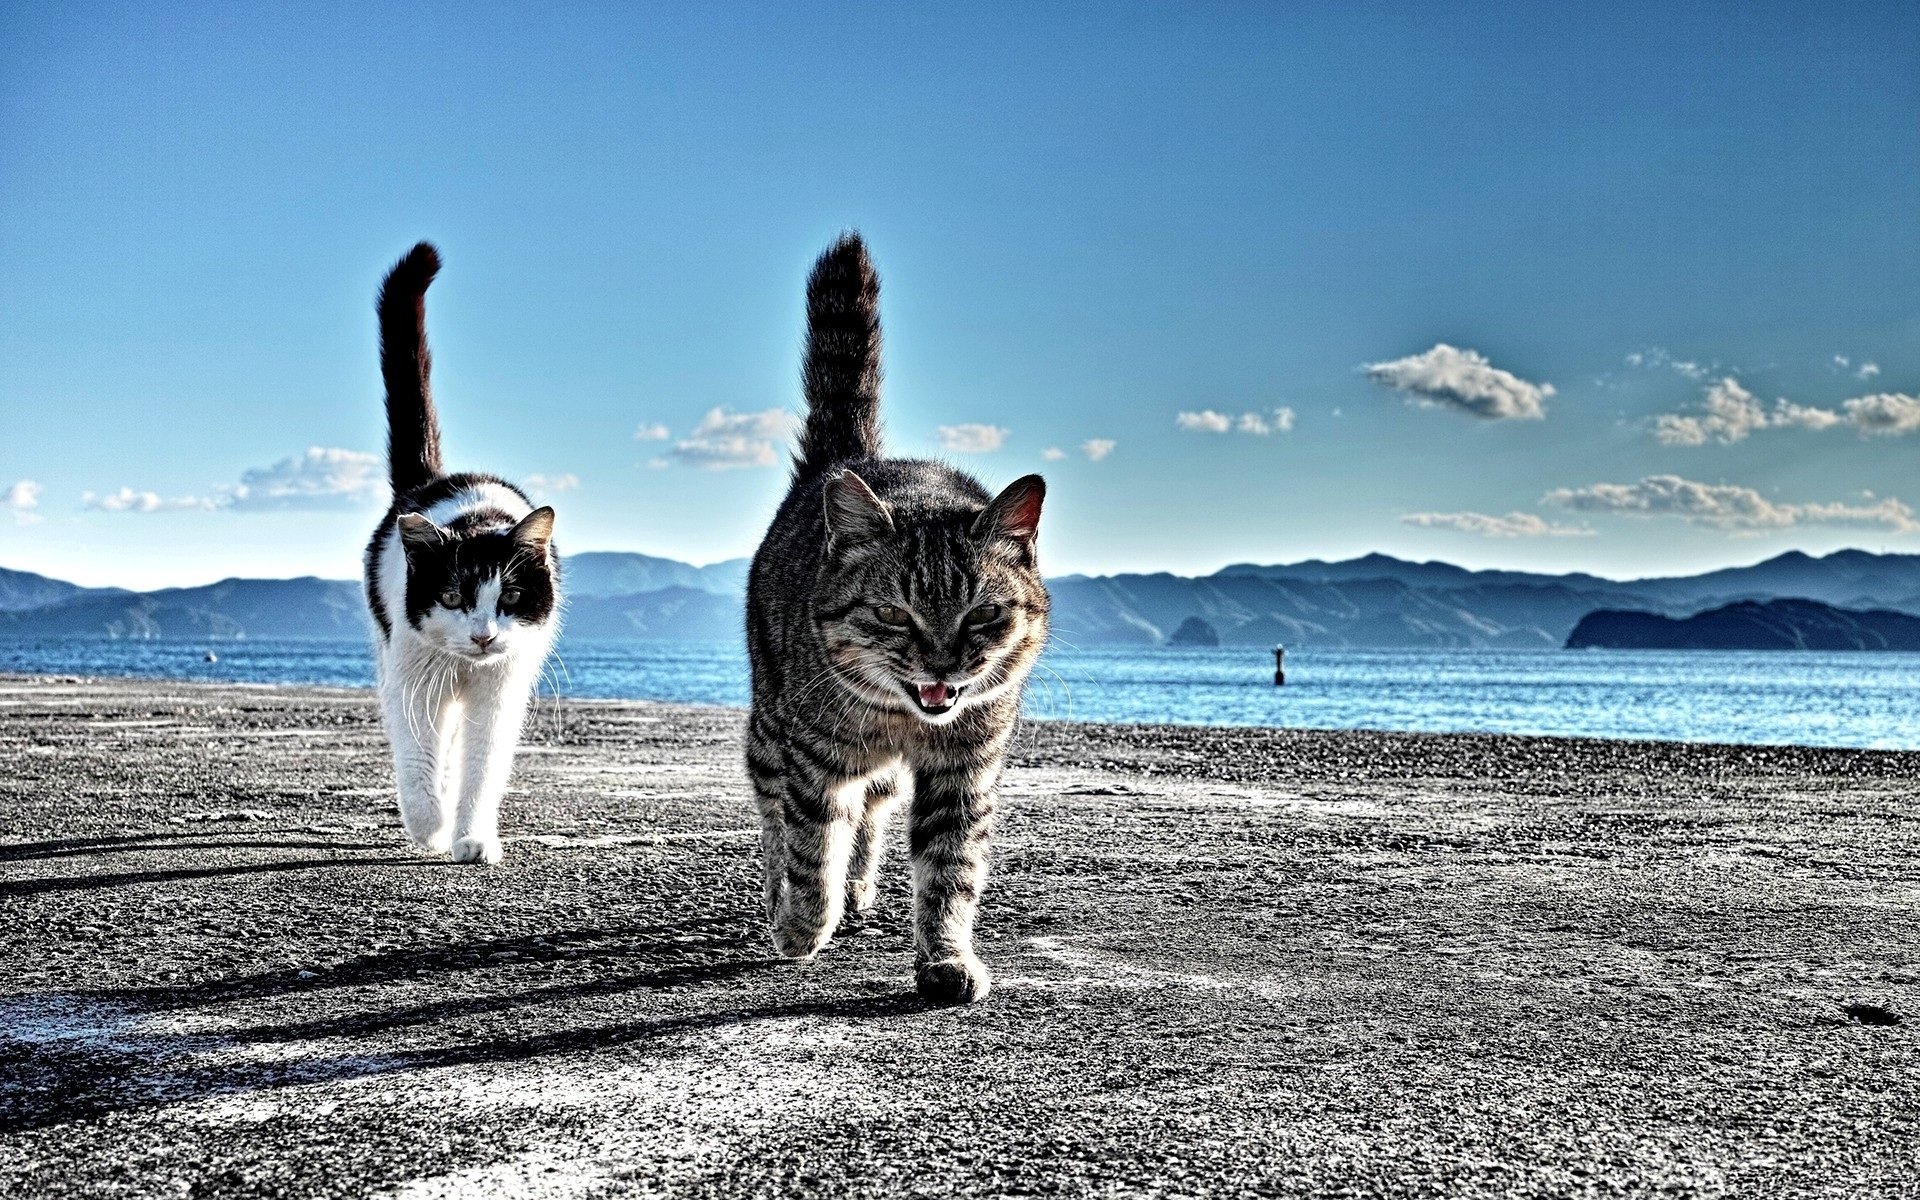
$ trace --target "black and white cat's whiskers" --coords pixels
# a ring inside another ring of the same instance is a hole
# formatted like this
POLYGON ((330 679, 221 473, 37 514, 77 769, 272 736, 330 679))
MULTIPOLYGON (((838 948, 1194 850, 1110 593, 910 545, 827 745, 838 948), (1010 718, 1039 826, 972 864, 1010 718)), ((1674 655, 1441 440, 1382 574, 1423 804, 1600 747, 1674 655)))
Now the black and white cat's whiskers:
POLYGON ((503 855, 498 829, 499 808, 531 701, 557 633, 560 606, 559 569, 552 545, 553 509, 534 506, 521 490, 494 476, 443 472, 425 332, 424 295, 440 265, 434 248, 423 242, 398 263, 382 285, 379 301, 382 370, 386 383, 392 505, 367 547, 367 597, 377 626, 380 699, 393 753, 402 827, 419 847, 463 862, 498 863, 503 855))

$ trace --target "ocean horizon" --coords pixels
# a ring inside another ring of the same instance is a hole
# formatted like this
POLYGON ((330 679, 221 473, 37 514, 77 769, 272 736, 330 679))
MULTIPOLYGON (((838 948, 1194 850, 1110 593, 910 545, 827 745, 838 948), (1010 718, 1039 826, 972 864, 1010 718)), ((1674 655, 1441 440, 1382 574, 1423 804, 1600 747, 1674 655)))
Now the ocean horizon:
MULTIPOLYGON (((1121 723, 1502 734, 1899 750, 1920 749, 1920 674, 1910 653, 1834 652, 1290 649, 1285 687, 1273 686, 1271 654, 1259 647, 1141 647, 1078 649, 1055 645, 1046 652, 1028 685, 1024 713, 1037 720, 1121 723)), ((370 687, 374 679, 371 649, 360 639, 210 641, 58 638, 0 642, 0 671, 31 674, 121 676, 233 683, 370 687)), ((549 664, 539 690, 543 698, 644 700, 742 707, 748 702, 748 666, 740 643, 569 640, 549 664)))

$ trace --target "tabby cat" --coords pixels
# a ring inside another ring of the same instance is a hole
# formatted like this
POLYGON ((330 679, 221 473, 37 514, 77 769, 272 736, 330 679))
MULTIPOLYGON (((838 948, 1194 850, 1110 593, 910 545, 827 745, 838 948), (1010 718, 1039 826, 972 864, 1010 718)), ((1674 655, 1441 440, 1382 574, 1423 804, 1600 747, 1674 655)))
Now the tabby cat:
POLYGON ((444 472, 430 384, 431 358, 425 336, 425 293, 441 266, 437 250, 423 241, 391 270, 379 292, 380 357, 385 384, 392 503, 365 551, 366 594, 377 628, 378 685, 384 720, 392 747, 402 826, 416 846, 463 862, 497 864, 502 856, 497 814, 532 693, 558 630, 559 566, 551 543, 555 511, 533 506, 522 490, 492 475, 444 472))
POLYGON ((986 998, 991 975, 971 946, 1001 772, 1027 675, 1046 640, 1049 601, 1036 561, 1035 542, 1046 486, 1037 474, 1020 478, 993 497, 968 475, 942 463, 882 457, 878 412, 881 380, 878 280, 861 239, 850 232, 820 257, 807 284, 808 335, 802 382, 809 409, 799 441, 790 489, 752 562, 746 605, 753 694, 745 759, 761 819, 765 901, 776 951, 796 960, 813 957, 835 932, 848 899, 859 912, 872 908, 887 819, 904 791, 909 793, 909 835, 914 881, 916 983, 921 995, 946 1004, 986 998))

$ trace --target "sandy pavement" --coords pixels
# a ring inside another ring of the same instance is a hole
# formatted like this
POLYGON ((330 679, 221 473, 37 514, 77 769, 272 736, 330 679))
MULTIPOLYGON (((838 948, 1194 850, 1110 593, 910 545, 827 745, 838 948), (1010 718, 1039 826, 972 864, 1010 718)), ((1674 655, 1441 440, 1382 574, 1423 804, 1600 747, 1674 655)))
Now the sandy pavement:
POLYGON ((517 768, 502 868, 458 867, 410 852, 399 835, 371 696, 354 691, 0 677, 0 1196, 1196 1195, 1453 1196, 1916 1196, 1920 1179, 1920 755, 1464 736, 1031 725, 1021 735, 980 933, 997 991, 981 1007, 934 1010, 912 995, 904 862, 891 861, 880 911, 806 967, 770 962, 755 916, 757 844, 738 759, 741 713, 645 703, 543 704, 517 768))

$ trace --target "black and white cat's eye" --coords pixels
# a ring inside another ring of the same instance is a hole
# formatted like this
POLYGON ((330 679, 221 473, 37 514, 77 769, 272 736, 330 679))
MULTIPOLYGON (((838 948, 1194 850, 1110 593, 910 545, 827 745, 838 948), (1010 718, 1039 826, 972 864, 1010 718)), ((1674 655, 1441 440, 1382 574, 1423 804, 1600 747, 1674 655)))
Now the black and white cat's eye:
POLYGON ((909 614, 901 607, 890 605, 877 605, 874 609, 874 614, 878 620, 887 625, 901 627, 907 626, 910 622, 909 614))
POLYGON ((518 603, 523 595, 518 589, 506 589, 501 592, 499 599, 501 605, 511 606, 518 603))
POLYGON ((970 626, 983 626, 1000 620, 1005 614, 1005 608, 998 604, 988 603, 977 606, 966 617, 966 624, 970 626))
POLYGON ((446 608, 455 609, 461 607, 462 594, 458 589, 447 589, 440 594, 438 598, 439 603, 446 608))

